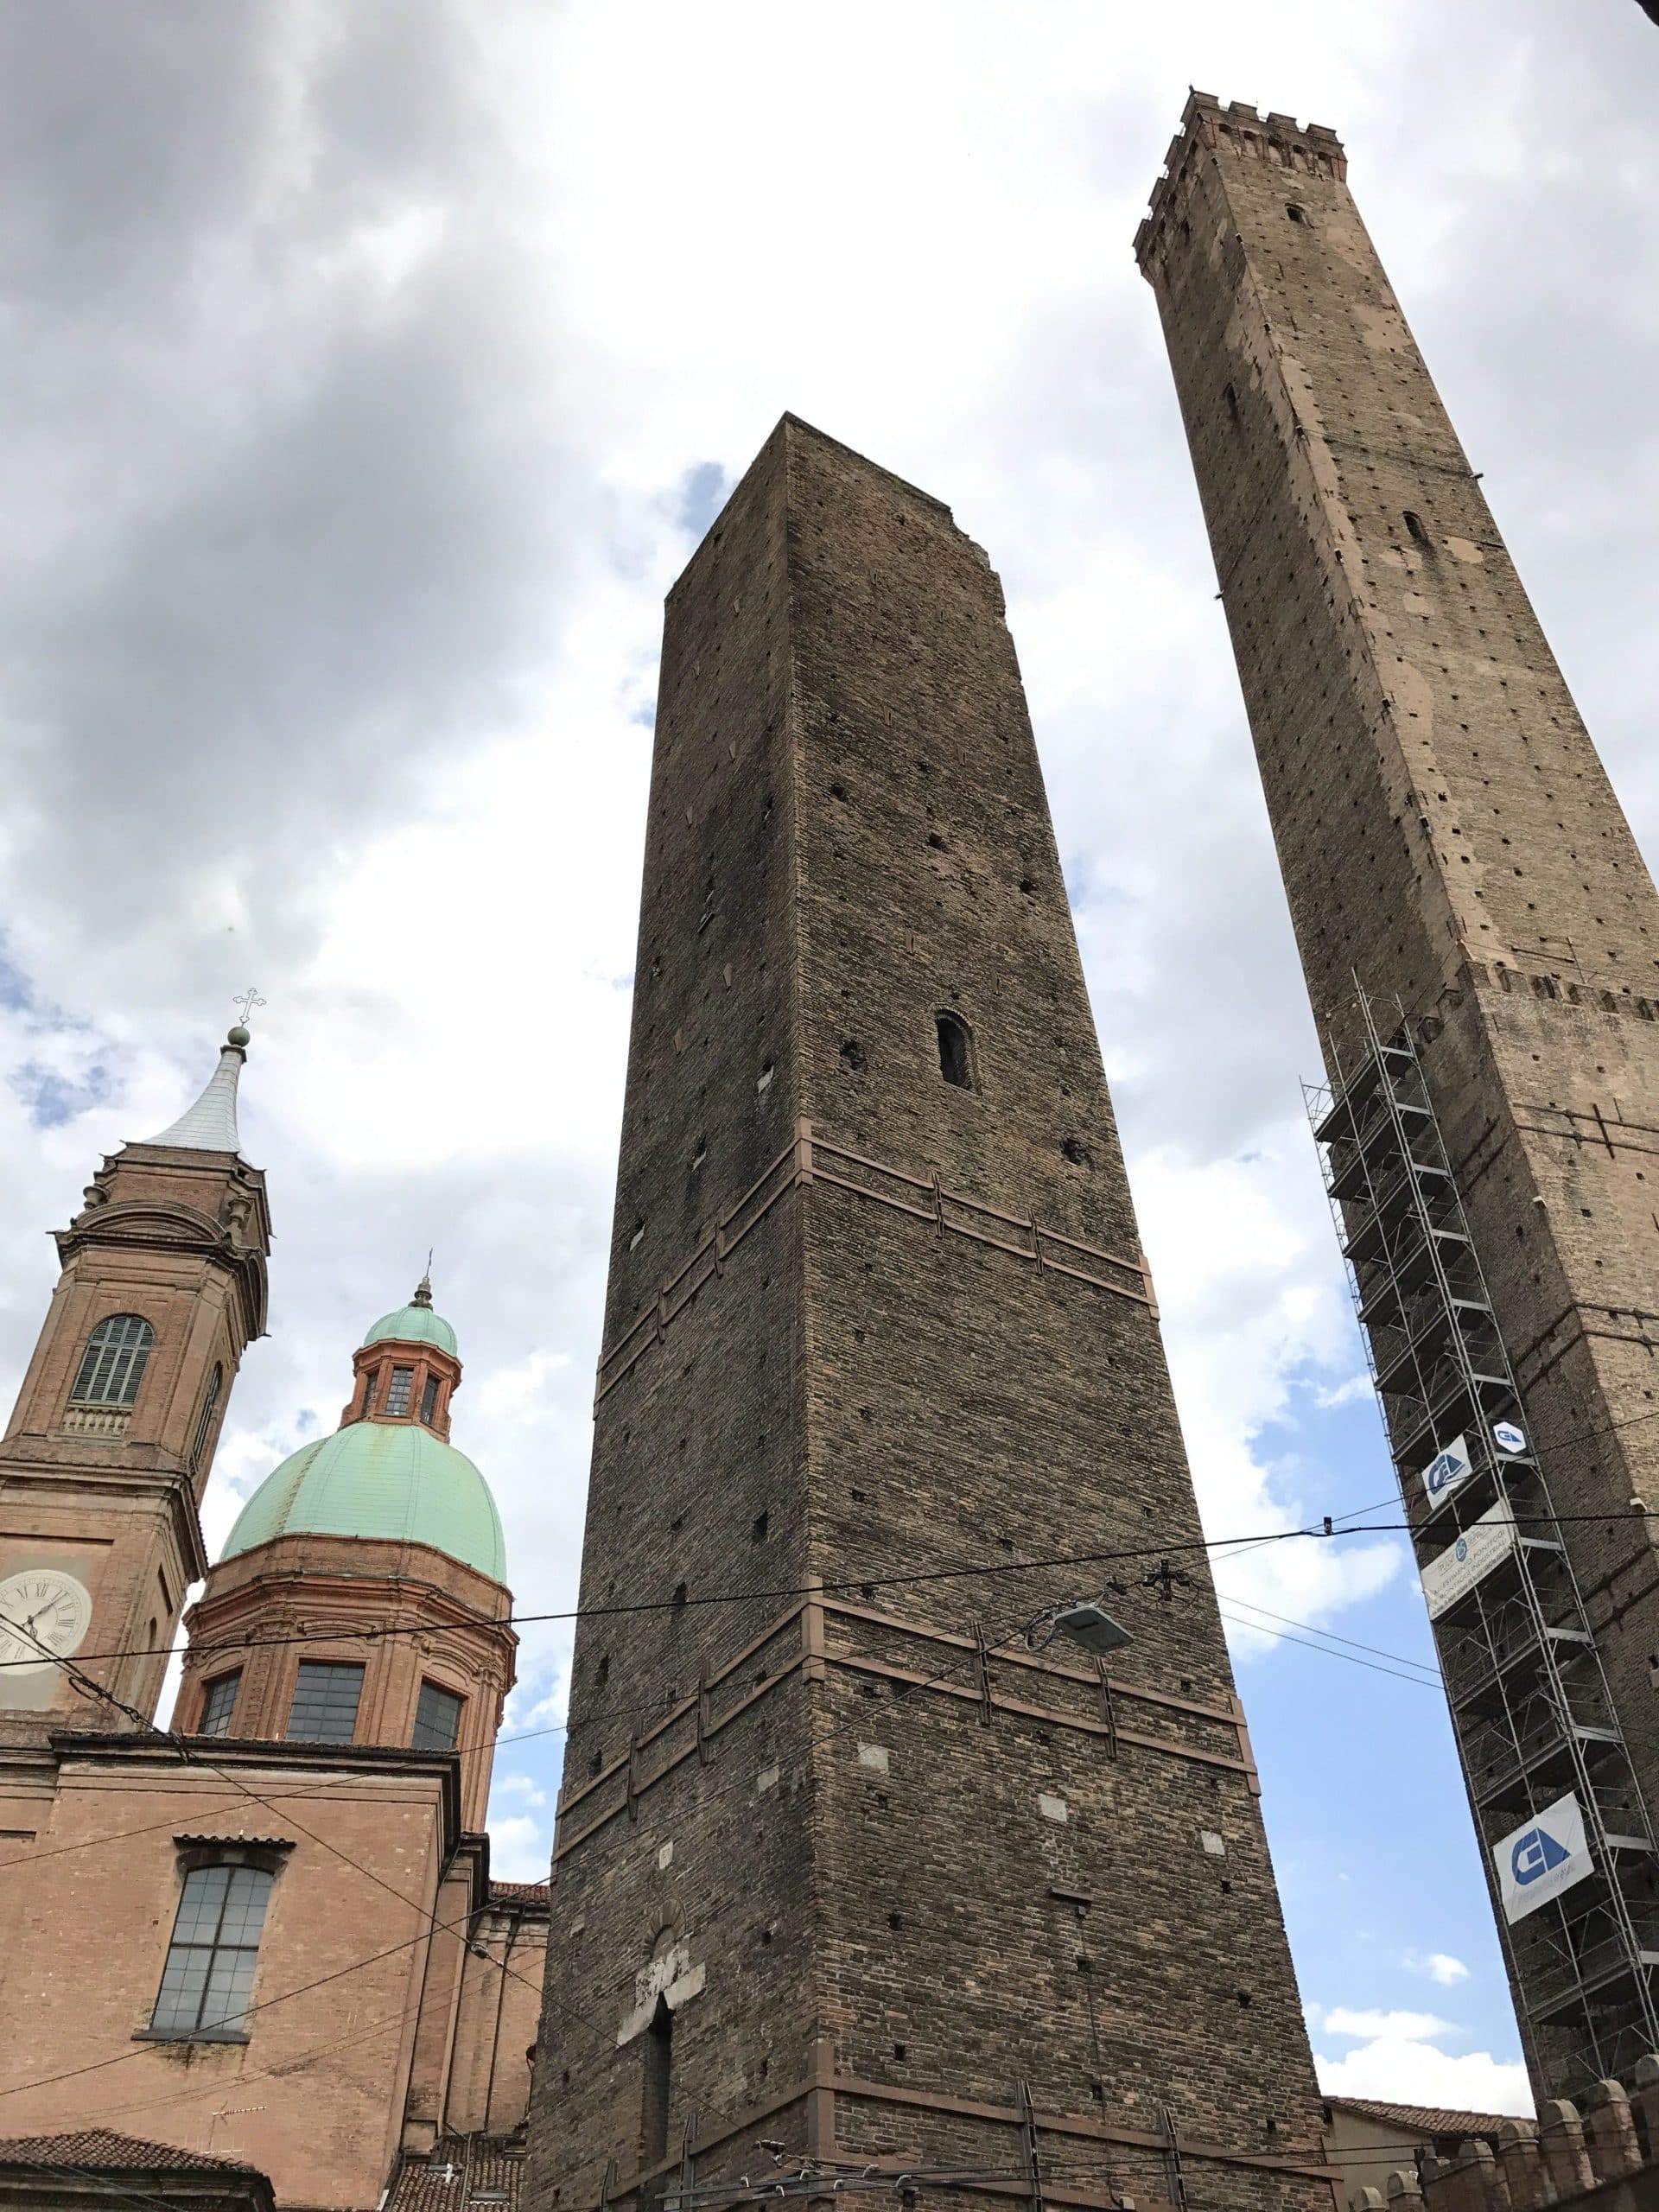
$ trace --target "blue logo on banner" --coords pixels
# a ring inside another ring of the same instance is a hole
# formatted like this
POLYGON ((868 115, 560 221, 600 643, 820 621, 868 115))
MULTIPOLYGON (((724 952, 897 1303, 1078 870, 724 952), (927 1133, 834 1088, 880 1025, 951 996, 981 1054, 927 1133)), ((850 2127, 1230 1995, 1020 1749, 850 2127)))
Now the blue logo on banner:
POLYGON ((1455 1546, 1455 1557, 1459 1563, 1465 1561, 1468 1555, 1468 1542, 1466 1537, 1459 1537, 1455 1546))
POLYGON ((1525 1886, 1567 1861, 1572 1854, 1541 1827, 1535 1827, 1516 1841, 1511 1856, 1511 1872, 1516 1885, 1525 1886))
POLYGON ((1494 1425, 1492 1433, 1496 1441, 1504 1452, 1513 1453, 1521 1452, 1526 1449, 1526 1438, 1523 1431, 1513 1423, 1502 1421, 1494 1425))
POLYGON ((1465 1463, 1457 1452, 1449 1450, 1439 1454, 1425 1470, 1424 1479, 1429 1496, 1435 1497, 1461 1477, 1465 1471, 1465 1463))

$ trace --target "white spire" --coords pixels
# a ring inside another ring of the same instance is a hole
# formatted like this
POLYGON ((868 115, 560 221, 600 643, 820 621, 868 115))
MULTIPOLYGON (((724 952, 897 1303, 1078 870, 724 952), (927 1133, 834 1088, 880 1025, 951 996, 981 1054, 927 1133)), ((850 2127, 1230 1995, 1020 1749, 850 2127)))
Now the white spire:
POLYGON ((240 1152, 236 1115, 238 1076, 245 1058, 246 1029, 237 1027, 221 1050, 218 1066, 200 1096, 171 1126, 145 1141, 151 1145, 233 1153, 240 1152))

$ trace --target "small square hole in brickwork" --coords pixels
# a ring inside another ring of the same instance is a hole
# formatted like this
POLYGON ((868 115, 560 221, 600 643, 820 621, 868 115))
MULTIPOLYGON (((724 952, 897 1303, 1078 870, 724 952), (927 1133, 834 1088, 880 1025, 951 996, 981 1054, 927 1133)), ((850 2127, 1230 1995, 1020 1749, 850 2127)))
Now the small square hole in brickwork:
POLYGON ((682 1581, 675 1586, 672 1599, 673 1605, 677 1607, 683 1606, 687 1602, 688 1592, 686 1582, 682 1581))
POLYGON ((862 1072, 866 1065, 866 1056, 863 1047, 856 1039, 846 1039, 842 1043, 839 1055, 840 1065, 843 1071, 855 1074, 862 1072))
POLYGON ((893 2053, 895 2059, 900 2061, 906 2060, 907 2056, 907 2045, 901 2043, 895 2043, 893 2047, 893 2053))
POLYGON ((767 1540, 769 1520, 767 1512, 763 1511, 755 1517, 752 1526, 752 1541, 758 1544, 767 1540))
POLYGON ((903 1915, 895 1911, 887 1915, 887 1923, 891 1930, 897 1931, 904 1927, 903 1915))

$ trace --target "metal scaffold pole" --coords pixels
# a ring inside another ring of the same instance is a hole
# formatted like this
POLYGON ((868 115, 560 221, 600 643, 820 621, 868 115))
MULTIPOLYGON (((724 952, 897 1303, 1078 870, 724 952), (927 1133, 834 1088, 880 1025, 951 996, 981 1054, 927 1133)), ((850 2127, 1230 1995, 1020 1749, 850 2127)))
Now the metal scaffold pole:
POLYGON ((1535 1450, 1415 1042, 1400 1015, 1385 1031, 1361 991, 1361 1059, 1306 1096, 1427 1601, 1455 1733, 1529 2058, 1545 2094, 1576 2094, 1595 2080, 1622 2075, 1659 2042, 1659 1916, 1651 1828, 1551 1499, 1551 1483, 1568 1474, 1535 1450))

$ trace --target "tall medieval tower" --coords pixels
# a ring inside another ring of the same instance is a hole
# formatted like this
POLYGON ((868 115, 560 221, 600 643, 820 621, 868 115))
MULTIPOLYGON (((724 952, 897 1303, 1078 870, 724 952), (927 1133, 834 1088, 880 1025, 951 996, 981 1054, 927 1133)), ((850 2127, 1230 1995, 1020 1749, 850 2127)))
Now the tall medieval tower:
POLYGON ((1351 200, 1334 133, 1194 94, 1135 245, 1160 308, 1306 975, 1331 1077, 1319 1128, 1417 1549, 1535 2088, 1557 2095, 1627 2070, 1659 2037, 1659 1929, 1651 1811, 1659 1798, 1659 1571, 1654 1544, 1659 1463, 1659 906, 1650 879, 1351 200))
POLYGON ((132 1713, 154 1714, 187 1588, 207 1572, 198 1511, 241 1355, 264 1328, 270 1228, 263 1173, 241 1158, 236 1118, 237 1086, 249 1033, 233 1028, 203 1095, 167 1131, 106 1157, 85 1191, 83 1207, 56 1239, 62 1272, 0 1450, 0 1743, 38 1740, 49 1727, 125 1726, 117 1707, 89 1701, 59 1661, 86 1654, 81 1670, 132 1713))
POLYGON ((798 2194, 850 2164, 883 2191, 907 2168, 928 2200, 1244 2208, 1327 2206, 1313 2072, 1231 1677, 1014 651, 995 574, 941 504, 791 417, 783 419, 668 598, 633 1021, 553 1898, 550 1969, 536 2070, 530 2192, 537 2205, 644 2204, 762 2173, 798 2194), (1054 1632, 1049 1610, 1111 1578, 1105 1604, 1130 1639, 1102 1661, 1054 1632))

